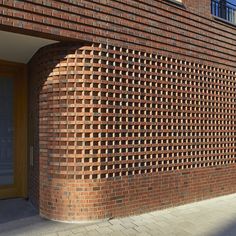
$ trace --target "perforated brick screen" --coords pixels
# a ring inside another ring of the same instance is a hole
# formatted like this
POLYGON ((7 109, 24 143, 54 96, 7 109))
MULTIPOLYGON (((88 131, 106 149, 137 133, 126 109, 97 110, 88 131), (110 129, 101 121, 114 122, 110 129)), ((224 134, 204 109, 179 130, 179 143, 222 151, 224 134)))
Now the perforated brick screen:
POLYGON ((52 177, 75 179, 91 179, 110 178, 118 176, 137 175, 146 173, 170 171, 229 164, 235 163, 236 147, 235 141, 236 101, 236 73, 225 69, 159 55, 100 44, 95 44, 91 47, 87 46, 77 49, 75 53, 67 55, 63 61, 59 61, 47 81, 47 85, 41 96, 42 103, 50 101, 50 112, 45 105, 46 115, 42 109, 41 116, 41 125, 53 124, 51 129, 45 129, 45 134, 50 141, 48 148, 49 160, 49 171, 52 177))

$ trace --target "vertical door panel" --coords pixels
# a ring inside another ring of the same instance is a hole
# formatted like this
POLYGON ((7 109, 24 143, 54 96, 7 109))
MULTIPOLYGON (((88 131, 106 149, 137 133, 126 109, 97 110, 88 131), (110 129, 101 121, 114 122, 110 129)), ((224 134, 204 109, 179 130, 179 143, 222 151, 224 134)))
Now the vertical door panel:
POLYGON ((0 76, 0 186, 11 185, 15 184, 14 183, 14 148, 13 139, 14 135, 13 118, 13 102, 14 98, 13 91, 13 79, 1 78, 0 76))
POLYGON ((27 86, 25 74, 25 66, 21 64, 9 63, 0 61, 0 199, 19 197, 27 197, 27 86))

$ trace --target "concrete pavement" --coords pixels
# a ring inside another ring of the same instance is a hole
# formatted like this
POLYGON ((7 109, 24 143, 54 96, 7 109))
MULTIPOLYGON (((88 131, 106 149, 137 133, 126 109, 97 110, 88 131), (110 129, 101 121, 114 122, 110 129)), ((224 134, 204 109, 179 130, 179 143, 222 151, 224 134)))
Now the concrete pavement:
POLYGON ((20 199, 0 201, 0 235, 13 236, 17 235, 34 236, 38 235, 49 236, 97 236, 101 235, 104 236, 108 235, 112 236, 139 235, 141 236, 150 235, 156 236, 161 235, 165 236, 167 235, 186 236, 190 235, 213 236, 236 236, 236 194, 235 194, 198 202, 164 210, 149 213, 137 216, 132 216, 124 218, 85 224, 69 224, 54 222, 40 218, 30 204, 20 199))

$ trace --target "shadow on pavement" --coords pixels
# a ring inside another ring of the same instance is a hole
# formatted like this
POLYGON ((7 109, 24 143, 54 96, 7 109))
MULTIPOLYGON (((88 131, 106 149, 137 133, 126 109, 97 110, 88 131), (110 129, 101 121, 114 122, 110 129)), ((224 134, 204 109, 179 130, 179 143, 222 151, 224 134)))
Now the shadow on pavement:
POLYGON ((36 235, 45 235, 51 233, 55 233, 59 231, 64 231, 76 229, 76 228, 86 226, 93 223, 75 224, 62 223, 48 220, 40 217, 37 210, 32 206, 30 202, 23 199, 10 199, 8 200, 0 200, 0 236, 18 235, 22 235, 26 236, 27 235, 31 236, 36 235))
POLYGON ((221 229, 221 230, 211 236, 236 236, 236 221, 230 224, 224 228, 221 229))
POLYGON ((38 213, 36 209, 27 201, 23 199, 11 199, 9 200, 0 200, 0 225, 4 223, 12 221, 30 217, 38 215, 38 213))

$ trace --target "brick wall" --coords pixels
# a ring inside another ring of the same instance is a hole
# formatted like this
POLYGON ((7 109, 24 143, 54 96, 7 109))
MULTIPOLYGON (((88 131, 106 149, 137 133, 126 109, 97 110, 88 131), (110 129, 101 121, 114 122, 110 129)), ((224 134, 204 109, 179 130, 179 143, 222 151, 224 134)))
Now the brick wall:
POLYGON ((193 1, 183 0, 183 5, 174 4, 166 0, 155 1, 151 0, 98 0, 62 1, 36 0, 34 1, 0 1, 0 29, 55 39, 72 43, 43 48, 37 53, 30 63, 30 100, 30 145, 34 147, 34 164, 30 168, 30 197, 35 205, 39 205, 41 214, 49 218, 61 220, 73 220, 94 219, 140 213, 150 210, 235 192, 235 109, 235 66, 236 32, 234 27, 214 19, 210 13, 210 0, 193 1))
POLYGON ((71 40, 77 40, 101 43, 107 43, 118 46, 135 48, 138 50, 148 50, 151 52, 158 52, 162 51, 170 55, 175 54, 200 60, 214 62, 234 67, 235 63, 235 52, 236 41, 235 28, 224 23, 214 20, 210 13, 210 0, 201 0, 197 1, 183 0, 183 6, 176 5, 167 0, 160 0, 156 1, 150 0, 114 0, 103 1, 93 0, 68 1, 36 0, 34 1, 0 1, 0 28, 20 32, 49 37, 54 39, 71 40))
MULTIPOLYGON (((236 150, 235 137, 236 119, 235 82, 236 72, 225 67, 200 60, 188 60, 184 57, 159 53, 151 53, 147 51, 121 47, 108 44, 88 44, 83 46, 74 44, 59 44, 42 48, 31 61, 32 90, 31 103, 35 110, 33 119, 34 127, 39 128, 32 135, 38 148, 39 172, 40 214, 51 219, 73 221, 89 219, 97 219, 134 214, 220 195, 235 192, 235 158, 236 150)), ((37 172, 31 171, 32 174, 37 181, 37 172)))

